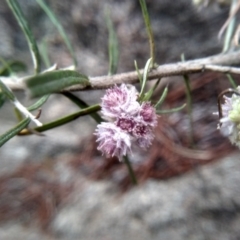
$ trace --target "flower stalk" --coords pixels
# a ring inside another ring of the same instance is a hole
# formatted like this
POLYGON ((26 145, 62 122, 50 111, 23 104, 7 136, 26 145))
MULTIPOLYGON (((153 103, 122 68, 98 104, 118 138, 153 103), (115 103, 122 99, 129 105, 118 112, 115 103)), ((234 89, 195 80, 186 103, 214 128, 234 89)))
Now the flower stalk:
POLYGON ((126 155, 127 156, 123 156, 123 160, 125 163, 127 167, 129 174, 130 177, 133 185, 138 185, 138 182, 136 176, 134 172, 130 161, 129 160, 128 156, 126 155))

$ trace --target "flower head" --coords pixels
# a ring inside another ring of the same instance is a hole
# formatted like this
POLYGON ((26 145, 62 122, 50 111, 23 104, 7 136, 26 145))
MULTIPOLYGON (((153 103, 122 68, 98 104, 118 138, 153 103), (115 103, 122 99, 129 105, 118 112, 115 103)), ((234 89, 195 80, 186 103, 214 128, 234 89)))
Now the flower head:
POLYGON ((101 150, 103 154, 104 154, 109 157, 111 157, 115 156, 120 157, 125 155, 129 152, 131 151, 131 147, 130 136, 119 128, 115 124, 107 122, 103 122, 97 126, 97 129, 95 135, 97 135, 97 142, 99 142, 98 150, 101 150))
POLYGON ((127 114, 133 115, 137 113, 138 109, 140 106, 138 102, 137 101, 137 92, 135 87, 133 86, 123 84, 119 87, 115 85, 114 87, 107 90, 106 93, 102 99, 102 104, 101 104, 103 116, 109 120, 113 120, 117 118, 121 115, 129 115, 127 114))
POLYGON ((135 144, 145 149, 151 145, 153 138, 153 129, 157 124, 157 117, 155 108, 151 106, 150 102, 143 102, 141 105, 137 100, 137 91, 134 86, 122 84, 120 87, 116 86, 106 91, 106 93, 102 99, 102 114, 105 119, 109 121, 98 125, 95 135, 97 135, 97 142, 99 142, 98 150, 102 151, 102 153, 108 156, 116 156, 119 158, 126 155, 131 152, 131 145, 135 144))
POLYGON ((135 138, 137 143, 140 147, 145 149, 149 147, 151 145, 152 141, 154 138, 152 131, 152 127, 146 125, 142 123, 137 123, 134 128, 133 131, 133 135, 135 138))
MULTIPOLYGON (((240 147, 240 130, 239 132, 240 126, 240 97, 233 93, 232 97, 228 97, 224 96, 224 98, 225 102, 221 105, 222 113, 222 118, 220 119, 220 123, 218 124, 218 128, 224 136, 228 136, 231 142, 239 147, 240 147)), ((238 88, 238 92, 240 90, 239 86, 238 88)))
POLYGON ((141 106, 139 114, 142 118, 142 119, 145 123, 154 127, 155 125, 156 127, 157 121, 157 117, 155 109, 153 106, 151 106, 150 102, 143 102, 141 106))

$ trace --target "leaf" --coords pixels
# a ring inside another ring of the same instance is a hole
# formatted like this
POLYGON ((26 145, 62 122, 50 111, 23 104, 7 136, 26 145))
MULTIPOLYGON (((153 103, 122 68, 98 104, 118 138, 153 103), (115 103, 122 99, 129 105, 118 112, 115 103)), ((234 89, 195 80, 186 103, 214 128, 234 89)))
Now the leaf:
POLYGON ((46 38, 45 38, 40 42, 39 47, 41 56, 43 61, 46 68, 49 68, 51 66, 51 62, 49 58, 48 50, 48 46, 46 38))
POLYGON ((1 91, 7 98, 13 102, 16 101, 16 97, 15 96, 11 90, 11 89, 6 86, 0 78, 0 87, 1 91))
MULTIPOLYGON (((83 109, 89 107, 89 105, 87 104, 82 100, 73 94, 69 92, 65 92, 61 94, 63 95, 73 102, 78 106, 83 109)), ((102 123, 100 122, 104 121, 98 113, 95 112, 90 114, 93 119, 98 123, 102 123)))
POLYGON ((231 74, 226 74, 227 77, 230 83, 235 90, 237 88, 237 84, 236 83, 232 77, 231 74))
POLYGON ((75 67, 77 66, 77 60, 73 49, 69 39, 62 26, 54 13, 47 5, 43 0, 36 0, 37 2, 40 6, 45 12, 49 18, 56 27, 57 28, 59 33, 63 39, 73 59, 75 67))
POLYGON ((137 61, 135 59, 134 61, 134 65, 137 72, 140 83, 140 86, 142 86, 142 82, 143 82, 142 76, 138 67, 137 61))
POLYGON ((155 107, 156 109, 161 106, 165 99, 167 95, 168 91, 168 87, 169 86, 165 87, 163 92, 160 98, 156 104, 155 103, 155 107))
POLYGON ((0 109, 2 107, 5 102, 6 98, 6 96, 7 95, 3 94, 4 93, 0 91, 0 109))
MULTIPOLYGON (((10 67, 12 72, 23 72, 27 70, 27 68, 26 64, 20 61, 10 61, 12 62, 8 62, 9 67, 10 67)), ((9 73, 8 69, 4 68, 6 69, 2 68, 0 71, 0 74, 6 76, 10 75, 10 71, 9 73)))
POLYGON ((6 0, 8 4, 16 18, 22 30, 23 31, 28 43, 32 58, 34 67, 35 68, 35 72, 38 73, 40 72, 41 62, 41 60, 37 45, 29 26, 27 21, 24 16, 20 7, 17 1, 15 0, 6 0))
POLYGON ((88 77, 75 71, 69 70, 54 70, 56 71, 46 72, 42 73, 35 76, 29 77, 25 82, 30 94, 30 97, 34 98, 35 97, 39 97, 48 94, 61 91, 65 88, 73 85, 78 84, 82 85, 84 87, 90 85, 88 77))
POLYGON ((152 61, 152 58, 148 59, 148 60, 146 64, 143 72, 143 79, 142 83, 141 90, 139 97, 140 100, 142 100, 144 93, 145 86, 147 81, 149 69, 150 69, 150 65, 152 61))
POLYGON ((152 62, 151 67, 154 67, 155 61, 155 46, 153 34, 151 26, 151 24, 147 8, 145 0, 139 0, 141 7, 142 13, 144 18, 145 24, 147 31, 149 40, 150 50, 150 57, 152 58, 152 62))
POLYGON ((0 136, 0 147, 4 144, 9 140, 19 133, 22 130, 27 127, 30 122, 30 118, 27 118, 21 121, 21 122, 11 129, 7 131, 7 132, 0 136))
POLYGON ((97 111, 98 111, 102 108, 98 105, 94 105, 87 108, 81 110, 77 112, 64 117, 54 121, 50 122, 38 127, 34 128, 32 132, 28 130, 20 132, 19 135, 28 135, 33 133, 34 132, 42 132, 58 127, 73 121, 82 116, 85 116, 97 111))
POLYGON ((149 101, 149 100, 152 96, 155 90, 158 86, 160 82, 161 79, 158 79, 154 85, 148 92, 144 94, 143 101, 149 101))
POLYGON ((8 62, 3 59, 0 58, 0 62, 1 61, 3 65, 0 69, 0 76, 9 76, 11 73, 16 72, 25 71, 27 70, 27 66, 23 62, 19 61, 8 61, 8 62))
POLYGON ((46 95, 45 95, 42 97, 35 103, 27 108, 29 112, 30 111, 33 111, 41 107, 48 99, 50 95, 48 94, 46 95))
POLYGON ((108 39, 108 43, 109 61, 109 75, 112 75, 116 73, 117 71, 119 54, 118 47, 118 41, 116 33, 114 29, 114 27, 110 17, 109 11, 106 11, 106 21, 108 29, 109 38, 108 39))
POLYGON ((156 112, 159 114, 167 114, 176 112, 182 110, 184 107, 185 109, 186 104, 183 104, 182 106, 175 108, 167 110, 157 110, 156 112))

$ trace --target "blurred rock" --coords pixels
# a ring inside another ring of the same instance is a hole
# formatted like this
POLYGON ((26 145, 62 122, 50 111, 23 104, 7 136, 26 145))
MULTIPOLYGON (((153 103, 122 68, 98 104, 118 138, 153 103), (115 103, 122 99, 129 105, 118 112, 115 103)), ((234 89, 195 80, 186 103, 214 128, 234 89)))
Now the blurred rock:
POLYGON ((95 182, 83 181, 79 184, 77 184, 73 194, 70 198, 68 203, 60 210, 52 224, 52 231, 57 235, 58 239, 106 239, 117 240, 124 239, 133 240, 137 239, 142 240, 150 239, 173 240, 177 240, 194 239, 199 240, 203 239, 214 240, 239 239, 240 235, 239 227, 240 221, 240 192, 239 188, 240 182, 239 174, 240 170, 239 154, 236 153, 213 164, 199 168, 195 172, 166 181, 159 182, 150 180, 126 193, 122 193, 118 192, 115 186, 108 182, 95 182))
POLYGON ((33 240, 43 240, 41 239, 48 240, 54 240, 56 239, 52 237, 42 233, 42 232, 35 228, 30 228, 18 225, 19 224, 6 224, 0 226, 0 236, 2 240, 12 240, 16 239, 33 240))

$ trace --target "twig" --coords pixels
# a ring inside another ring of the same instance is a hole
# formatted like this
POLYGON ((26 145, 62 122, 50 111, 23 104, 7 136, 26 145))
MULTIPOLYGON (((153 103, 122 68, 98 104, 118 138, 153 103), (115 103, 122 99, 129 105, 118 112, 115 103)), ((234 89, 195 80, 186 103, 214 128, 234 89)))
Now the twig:
MULTIPOLYGON (((150 71, 148 75, 148 80, 158 79, 164 77, 182 75, 186 74, 199 73, 205 71, 209 71, 234 74, 240 74, 240 68, 230 66, 235 65, 240 65, 240 51, 230 52, 232 53, 221 54, 200 59, 174 63, 161 65, 157 68, 150 71)), ((129 72, 108 76, 88 77, 92 87, 85 87, 77 85, 64 89, 64 91, 80 91, 92 89, 102 89, 107 88, 115 84, 128 83, 132 84, 139 82, 138 74, 136 70, 132 72, 129 72)), ((25 90, 26 86, 24 84, 24 80, 27 78, 18 79, 16 82, 16 78, 2 78, 1 78, 7 86, 13 90, 25 90)), ((139 71, 142 75, 143 69, 139 71)))

